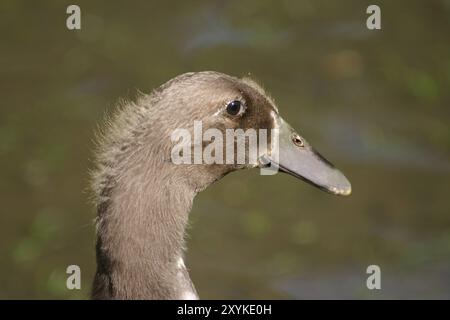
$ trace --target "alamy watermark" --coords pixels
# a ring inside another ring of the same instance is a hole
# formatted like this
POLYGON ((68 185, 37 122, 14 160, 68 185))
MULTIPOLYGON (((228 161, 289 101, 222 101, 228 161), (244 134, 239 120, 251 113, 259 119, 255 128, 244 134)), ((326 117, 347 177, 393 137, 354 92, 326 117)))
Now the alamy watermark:
POLYGON ((72 290, 76 289, 79 290, 81 289, 81 270, 79 266, 77 265, 69 265, 66 269, 66 273, 69 275, 66 281, 66 285, 67 289, 72 290))
POLYGON ((80 30, 81 28, 81 10, 79 6, 77 5, 69 5, 66 10, 66 13, 70 15, 66 18, 66 25, 67 29, 72 30, 80 30))
POLYGON ((279 133, 279 129, 255 129, 251 128, 247 129, 225 129, 225 132, 216 128, 209 128, 203 131, 203 125, 202 121, 194 121, 193 128, 193 136, 188 128, 178 128, 171 133, 171 141, 175 144, 171 151, 171 162, 178 165, 185 164, 217 164, 257 166, 261 166, 261 175, 273 175, 278 171, 278 167, 274 164, 278 163, 279 153, 278 147, 279 133))
POLYGON ((366 273, 370 275, 367 279, 366 281, 366 285, 369 290, 373 290, 375 289, 380 290, 381 288, 381 268, 377 265, 369 265, 366 270, 366 273))
POLYGON ((379 6, 377 5, 369 5, 366 10, 366 13, 371 15, 367 18, 366 23, 366 25, 367 29, 372 30, 380 30, 381 28, 381 10, 379 6))

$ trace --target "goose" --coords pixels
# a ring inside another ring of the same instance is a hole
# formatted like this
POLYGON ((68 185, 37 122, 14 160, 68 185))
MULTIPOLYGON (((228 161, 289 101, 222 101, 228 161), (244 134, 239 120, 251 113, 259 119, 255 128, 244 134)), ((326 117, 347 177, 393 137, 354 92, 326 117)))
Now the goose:
POLYGON ((240 169, 272 167, 308 182, 327 192, 338 195, 350 195, 351 185, 344 175, 316 151, 281 117, 274 101, 263 88, 250 78, 239 78, 212 71, 186 73, 175 77, 148 94, 140 93, 134 102, 123 102, 113 116, 108 117, 98 136, 91 178, 91 185, 96 211, 96 257, 97 267, 92 288, 92 299, 199 299, 184 262, 185 244, 185 229, 195 196, 214 182, 229 173, 240 169), (203 128, 234 129, 277 129, 277 142, 270 143, 263 154, 259 154, 258 163, 230 164, 175 164, 170 157, 175 142, 171 139, 172 132, 178 128, 190 128, 195 120, 202 120, 203 128), (272 154, 276 143, 278 157, 272 154))

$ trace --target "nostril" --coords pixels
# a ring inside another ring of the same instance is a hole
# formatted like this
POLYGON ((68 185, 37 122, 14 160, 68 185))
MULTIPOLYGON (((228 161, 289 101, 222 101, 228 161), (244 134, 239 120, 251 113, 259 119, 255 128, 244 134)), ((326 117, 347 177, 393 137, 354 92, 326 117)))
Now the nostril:
POLYGON ((302 138, 296 133, 293 133, 292 136, 292 140, 295 145, 302 148, 304 147, 304 143, 302 138))

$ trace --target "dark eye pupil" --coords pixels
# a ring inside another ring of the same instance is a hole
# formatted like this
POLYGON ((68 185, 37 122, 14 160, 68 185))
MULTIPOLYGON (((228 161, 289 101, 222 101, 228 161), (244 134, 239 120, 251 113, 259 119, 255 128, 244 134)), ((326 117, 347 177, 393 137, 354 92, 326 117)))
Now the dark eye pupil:
POLYGON ((227 106, 227 113, 231 115, 237 115, 239 112, 241 108, 241 102, 237 100, 230 102, 227 106))

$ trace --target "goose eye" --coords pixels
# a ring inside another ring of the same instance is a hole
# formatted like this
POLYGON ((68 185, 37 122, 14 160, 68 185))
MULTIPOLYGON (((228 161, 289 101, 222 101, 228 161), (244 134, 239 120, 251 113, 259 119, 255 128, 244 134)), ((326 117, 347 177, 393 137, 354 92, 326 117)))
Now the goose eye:
POLYGON ((235 116, 239 114, 242 110, 243 108, 241 103, 239 100, 235 100, 230 102, 229 102, 226 108, 227 113, 230 115, 235 116))

